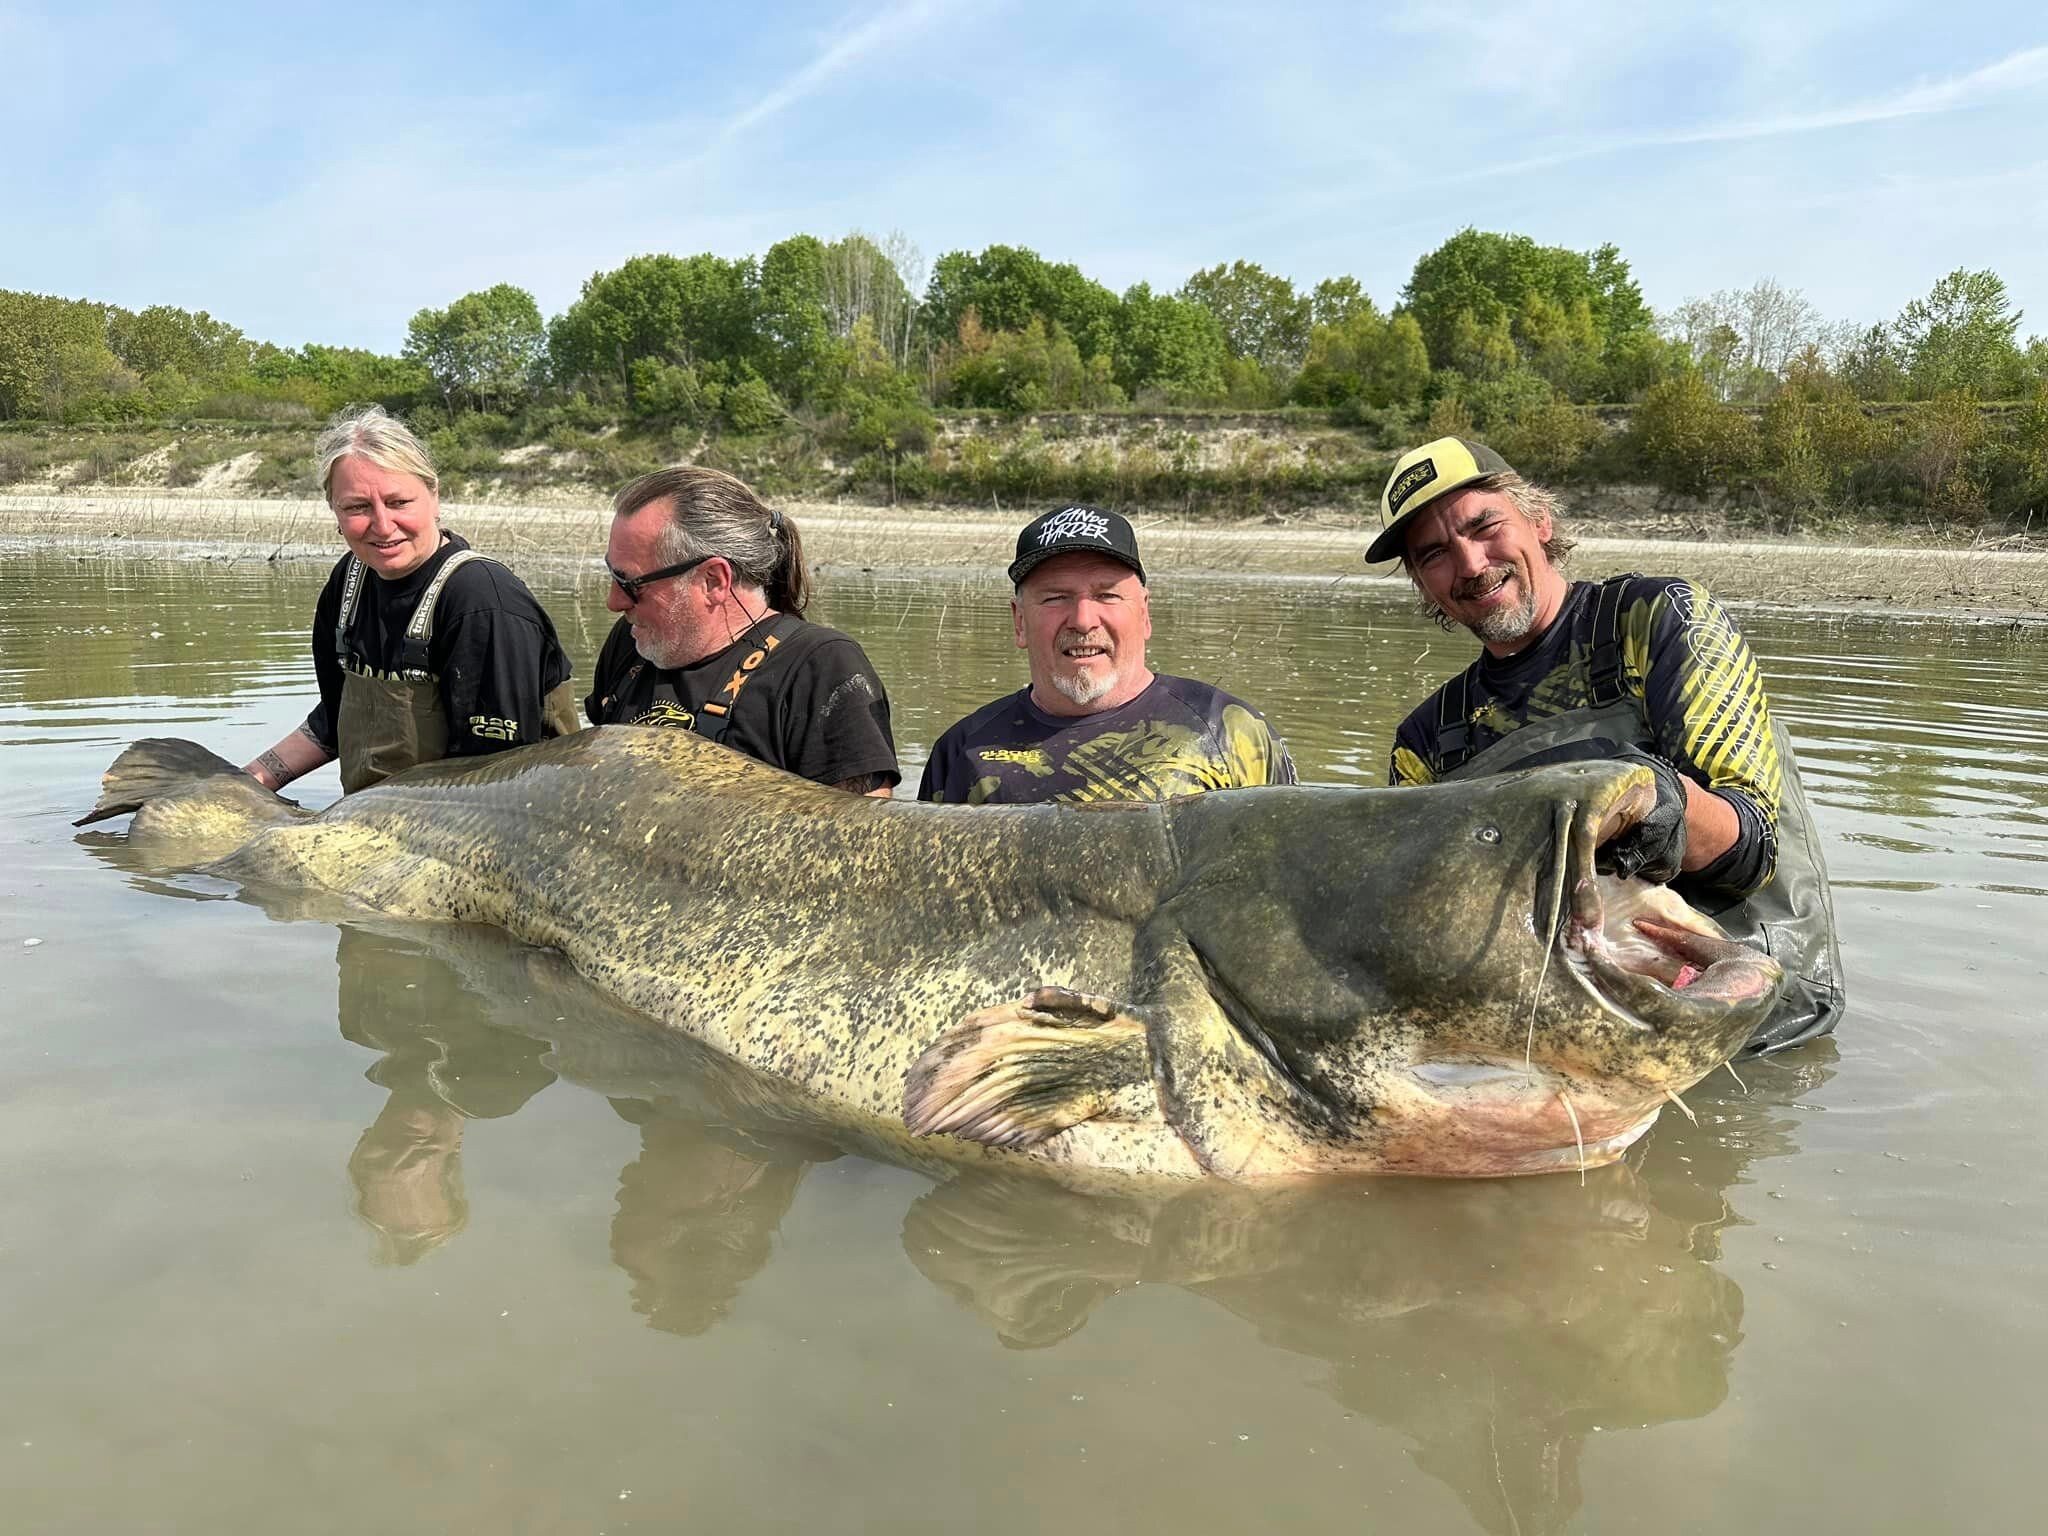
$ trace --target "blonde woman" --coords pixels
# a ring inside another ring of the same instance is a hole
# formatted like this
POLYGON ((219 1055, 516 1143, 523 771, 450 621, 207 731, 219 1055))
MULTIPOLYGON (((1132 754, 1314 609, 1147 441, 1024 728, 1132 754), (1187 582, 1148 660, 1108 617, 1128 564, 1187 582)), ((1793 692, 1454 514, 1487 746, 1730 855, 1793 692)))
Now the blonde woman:
POLYGON ((545 611, 517 576, 441 527, 437 476, 424 446, 402 422, 373 406, 342 413, 316 441, 317 472, 348 553, 335 565, 316 606, 311 646, 321 698, 304 723, 246 766, 245 770, 273 791, 338 757, 343 793, 352 793, 421 762, 496 752, 576 729, 570 662, 545 611))

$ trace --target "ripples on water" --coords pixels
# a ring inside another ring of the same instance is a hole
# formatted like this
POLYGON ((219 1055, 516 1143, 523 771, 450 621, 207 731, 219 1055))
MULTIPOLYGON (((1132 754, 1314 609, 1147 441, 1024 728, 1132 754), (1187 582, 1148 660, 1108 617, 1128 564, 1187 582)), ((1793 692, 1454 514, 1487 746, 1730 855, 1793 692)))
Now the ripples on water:
MULTIPOLYGON (((2048 851, 2048 669, 2039 628, 1761 612, 1741 616, 1799 746, 1833 868, 1853 1005, 1840 1040, 1715 1075, 1615 1170, 1479 1185, 1364 1181, 1279 1195, 1200 1189, 1170 1200, 1077 1199, 1025 1181, 930 1181, 816 1139, 715 1061, 618 1013, 540 956, 485 934, 276 922, 215 883, 125 876, 116 843, 69 830, 118 745, 139 734, 186 733, 246 759, 302 716, 311 688, 304 627, 322 572, 300 566, 0 559, 0 984, 0 1156, 13 1172, 0 1278, 12 1388, 0 1406, 0 1459, 21 1529, 264 1529, 1099 1528, 1142 1522, 1489 1531, 1780 1528, 1789 1518, 1877 1530, 2022 1529, 2040 1509, 2028 1462, 2044 1406, 2040 1025, 2048 851)), ((1377 785, 1399 716, 1470 654, 1381 585, 1188 581, 1159 594, 1152 658, 1254 700, 1284 729, 1306 778, 1377 785)), ((859 635, 889 682, 909 774, 945 724, 1022 679, 1001 585, 838 575, 819 616, 859 635)), ((596 583, 543 572, 535 582, 585 666, 607 627, 596 583)))

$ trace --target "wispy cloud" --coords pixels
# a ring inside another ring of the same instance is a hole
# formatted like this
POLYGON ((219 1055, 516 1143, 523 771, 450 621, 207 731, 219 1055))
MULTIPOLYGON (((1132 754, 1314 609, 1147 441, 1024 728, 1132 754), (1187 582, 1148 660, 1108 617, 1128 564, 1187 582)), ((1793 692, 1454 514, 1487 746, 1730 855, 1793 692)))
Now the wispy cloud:
POLYGON ((1677 144, 1736 141, 1818 131, 1961 110, 2006 94, 2033 89, 2048 82, 2048 46, 2024 49, 1988 66, 1943 80, 1918 84, 1884 97, 1831 110, 1722 124, 1646 137, 1636 142, 1647 144, 1677 144))
POLYGON ((1528 172, 1635 149, 1749 141, 1825 131, 1958 111, 2048 84, 2048 46, 2024 49, 1981 68, 1938 81, 1920 83, 1882 97, 1815 112, 1730 121, 1658 133, 1625 135, 1472 170, 1448 179, 1466 181, 1528 172))
POLYGON ((960 0, 911 0, 890 6, 838 38, 812 59, 721 126, 713 143, 720 148, 761 123, 804 101, 835 77, 881 47, 897 44, 947 13, 960 8, 960 0))

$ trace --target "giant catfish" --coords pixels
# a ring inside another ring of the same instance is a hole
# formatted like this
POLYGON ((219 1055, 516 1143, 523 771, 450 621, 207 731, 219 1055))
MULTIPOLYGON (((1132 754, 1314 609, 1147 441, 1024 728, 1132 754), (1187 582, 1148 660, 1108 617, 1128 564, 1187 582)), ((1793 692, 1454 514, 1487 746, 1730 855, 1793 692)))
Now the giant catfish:
POLYGON ((1595 851, 1654 803, 1647 768, 1583 763, 1422 789, 1256 788, 1151 804, 964 808, 873 800, 810 784, 681 731, 611 726, 484 758, 428 763, 314 813, 289 803, 193 742, 139 741, 115 761, 90 821, 135 810, 130 849, 154 868, 199 870, 256 888, 338 898, 335 909, 488 924, 560 953, 604 992, 804 1096, 823 1120, 921 1142, 919 1155, 1170 1177, 1254 1180, 1342 1172, 1486 1175, 1583 1168, 1611 1161, 1650 1127, 1661 1105, 1731 1057, 1774 1003, 1782 973, 1667 890, 1597 874, 1595 851))

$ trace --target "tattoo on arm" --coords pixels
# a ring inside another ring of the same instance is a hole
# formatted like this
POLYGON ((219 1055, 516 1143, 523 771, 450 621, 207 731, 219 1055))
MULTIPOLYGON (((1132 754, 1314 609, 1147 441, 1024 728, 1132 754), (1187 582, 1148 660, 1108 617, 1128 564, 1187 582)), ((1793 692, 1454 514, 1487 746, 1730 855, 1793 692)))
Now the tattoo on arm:
POLYGON ((280 787, 290 780, 292 776, 288 767, 275 750, 266 750, 258 756, 257 762, 272 781, 273 786, 280 787))
POLYGON ((888 775, 880 773, 873 773, 854 777, 834 783, 833 788, 857 795, 866 795, 889 788, 888 775))

